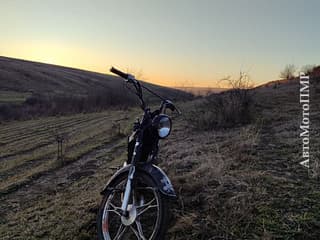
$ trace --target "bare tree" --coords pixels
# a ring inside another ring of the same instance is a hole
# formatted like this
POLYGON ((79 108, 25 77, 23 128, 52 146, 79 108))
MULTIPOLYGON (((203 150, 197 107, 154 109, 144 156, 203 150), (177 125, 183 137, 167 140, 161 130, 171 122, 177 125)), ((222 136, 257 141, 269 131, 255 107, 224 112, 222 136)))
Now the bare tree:
POLYGON ((237 78, 233 78, 230 76, 225 77, 220 80, 219 82, 224 82, 226 83, 228 88, 233 90, 240 89, 250 89, 254 87, 254 84, 251 79, 248 73, 240 71, 239 77, 237 78))
POLYGON ((293 79, 295 77, 295 73, 297 69, 295 65, 293 64, 289 64, 287 65, 286 65, 284 69, 280 72, 280 78, 290 80, 288 79, 293 79))

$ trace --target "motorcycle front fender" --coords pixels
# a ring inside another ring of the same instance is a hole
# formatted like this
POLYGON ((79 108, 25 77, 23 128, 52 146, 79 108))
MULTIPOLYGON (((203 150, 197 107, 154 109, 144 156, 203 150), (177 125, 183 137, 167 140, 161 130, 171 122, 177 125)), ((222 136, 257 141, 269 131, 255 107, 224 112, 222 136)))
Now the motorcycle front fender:
MULTIPOLYGON (((174 189, 169 178, 168 177, 161 168, 155 165, 151 164, 145 164, 137 166, 136 165, 136 170, 135 174, 139 174, 139 172, 143 172, 147 174, 152 178, 158 189, 163 196, 171 198, 175 198, 177 197, 174 189)), ((112 190, 113 183, 115 182, 117 178, 122 177, 123 174, 128 175, 131 164, 130 164, 123 167, 116 172, 109 180, 101 193, 103 195, 107 193, 108 191, 112 190)))

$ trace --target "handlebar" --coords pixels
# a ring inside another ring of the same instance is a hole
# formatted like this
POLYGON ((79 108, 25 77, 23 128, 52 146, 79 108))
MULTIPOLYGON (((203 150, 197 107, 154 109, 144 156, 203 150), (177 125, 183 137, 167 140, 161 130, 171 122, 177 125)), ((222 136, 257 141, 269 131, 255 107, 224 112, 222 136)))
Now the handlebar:
POLYGON ((111 67, 110 72, 111 72, 123 78, 128 80, 128 79, 130 75, 119 70, 113 67, 111 67))
POLYGON ((133 84, 136 90, 136 94, 139 98, 141 102, 141 105, 142 109, 145 109, 145 103, 143 99, 142 90, 142 88, 146 89, 148 91, 159 98, 163 101, 161 105, 161 110, 164 108, 168 108, 172 111, 174 111, 176 110, 180 115, 181 113, 171 101, 167 100, 156 93, 152 91, 152 90, 145 86, 141 85, 139 81, 137 81, 133 75, 126 73, 123 72, 113 67, 111 67, 110 72, 111 72, 123 78, 128 82, 133 84))

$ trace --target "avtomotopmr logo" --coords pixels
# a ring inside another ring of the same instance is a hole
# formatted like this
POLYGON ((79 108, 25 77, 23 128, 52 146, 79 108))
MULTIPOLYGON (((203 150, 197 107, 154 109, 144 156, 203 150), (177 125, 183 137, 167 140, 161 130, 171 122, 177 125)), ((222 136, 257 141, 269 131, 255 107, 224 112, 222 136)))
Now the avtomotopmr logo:
POLYGON ((303 160, 299 163, 302 165, 308 168, 310 167, 310 162, 309 164, 310 156, 310 87, 309 76, 306 75, 302 72, 300 72, 300 102, 302 109, 302 119, 300 125, 300 137, 302 141, 302 158, 303 160))

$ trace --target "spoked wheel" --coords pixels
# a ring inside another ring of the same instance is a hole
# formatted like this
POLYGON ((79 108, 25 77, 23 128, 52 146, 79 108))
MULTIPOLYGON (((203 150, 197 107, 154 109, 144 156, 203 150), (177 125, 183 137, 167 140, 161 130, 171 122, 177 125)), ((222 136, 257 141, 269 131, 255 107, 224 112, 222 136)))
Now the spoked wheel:
POLYGON ((164 239, 164 235, 167 228, 168 220, 168 201, 160 194, 151 178, 147 174, 138 172, 140 173, 136 173, 136 181, 133 187, 132 192, 128 206, 128 216, 122 216, 121 208, 126 182, 127 178, 127 174, 120 176, 115 182, 112 190, 104 196, 99 210, 98 221, 98 235, 100 240, 136 239, 141 240, 157 240, 164 239))

